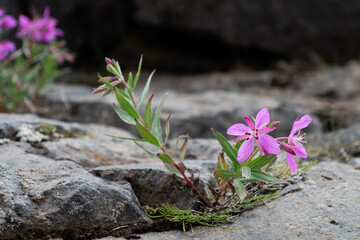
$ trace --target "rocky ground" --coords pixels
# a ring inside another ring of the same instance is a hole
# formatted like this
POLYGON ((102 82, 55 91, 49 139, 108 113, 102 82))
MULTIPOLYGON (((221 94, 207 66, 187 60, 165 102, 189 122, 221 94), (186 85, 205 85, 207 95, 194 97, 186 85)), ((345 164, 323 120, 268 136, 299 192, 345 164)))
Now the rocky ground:
POLYGON ((177 230, 155 233, 156 230, 172 230, 168 225, 162 226, 147 216, 143 209, 145 205, 153 206, 166 202, 183 209, 196 208, 199 203, 182 181, 167 172, 158 160, 150 158, 132 143, 104 135, 133 136, 133 129, 125 127, 114 113, 112 107, 113 99, 90 94, 91 88, 82 86, 54 85, 37 109, 41 117, 31 114, 0 114, 0 239, 18 239, 61 238, 65 239, 94 238, 112 239, 116 237, 154 239, 236 239, 240 236, 247 239, 360 239, 359 203, 360 177, 360 133, 359 116, 360 66, 355 62, 342 67, 325 68, 317 71, 300 74, 285 66, 283 70, 257 73, 235 73, 177 77, 163 75, 154 79, 151 91, 156 93, 158 102, 164 93, 168 92, 163 119, 172 112, 172 145, 175 136, 185 133, 192 135, 186 157, 186 165, 201 175, 202 185, 212 179, 211 171, 220 148, 219 144, 211 137, 210 126, 224 132, 229 125, 241 121, 243 115, 254 115, 261 108, 268 106, 272 120, 280 120, 281 124, 277 130, 277 135, 287 135, 297 115, 311 114, 313 121, 307 132, 309 159, 321 162, 302 176, 301 181, 282 190, 280 198, 267 203, 273 210, 264 205, 244 212, 235 218, 233 223, 225 226, 232 228, 245 227, 240 230, 232 230, 219 227, 194 227, 194 233, 177 230))

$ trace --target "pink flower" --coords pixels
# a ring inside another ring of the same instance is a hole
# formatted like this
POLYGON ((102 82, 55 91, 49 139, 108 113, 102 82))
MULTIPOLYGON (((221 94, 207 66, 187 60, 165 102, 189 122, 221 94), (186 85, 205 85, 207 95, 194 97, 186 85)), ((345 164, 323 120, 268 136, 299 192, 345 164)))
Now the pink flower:
POLYGON ((304 115, 301 119, 297 118, 294 123, 291 131, 288 137, 284 137, 278 138, 276 139, 282 148, 283 149, 287 152, 286 159, 292 172, 294 173, 297 171, 297 167, 296 162, 294 156, 298 156, 302 158, 307 158, 307 154, 305 149, 301 144, 304 140, 304 135, 294 135, 302 129, 307 127, 311 122, 312 121, 309 115, 304 115), (281 142, 278 140, 287 140, 288 143, 281 142))
POLYGON ((239 141, 245 139, 238 152, 237 160, 240 162, 244 162, 252 153, 254 148, 254 141, 255 141, 261 155, 269 156, 269 153, 280 154, 281 152, 277 142, 274 138, 267 134, 275 129, 275 127, 265 127, 270 123, 270 118, 269 113, 267 108, 265 108, 258 112, 255 121, 255 125, 248 117, 244 117, 245 120, 248 126, 239 123, 232 126, 227 130, 227 134, 232 135, 238 136, 233 142, 239 141))
POLYGON ((11 29, 15 27, 16 27, 17 23, 16 19, 14 17, 7 15, 5 16, 4 16, 0 19, 0 23, 1 27, 4 27, 6 29, 11 29))
POLYGON ((8 40, 4 40, 6 41, 0 42, 0 60, 4 60, 11 52, 15 51, 16 48, 14 43, 8 40))
POLYGON ((20 15, 19 20, 20 31, 17 34, 18 37, 22 37, 25 36, 38 42, 44 42, 49 43, 58 36, 63 36, 64 32, 61 30, 56 28, 57 20, 49 16, 50 12, 49 8, 46 8, 43 15, 43 18, 32 20, 27 17, 23 15, 20 15))

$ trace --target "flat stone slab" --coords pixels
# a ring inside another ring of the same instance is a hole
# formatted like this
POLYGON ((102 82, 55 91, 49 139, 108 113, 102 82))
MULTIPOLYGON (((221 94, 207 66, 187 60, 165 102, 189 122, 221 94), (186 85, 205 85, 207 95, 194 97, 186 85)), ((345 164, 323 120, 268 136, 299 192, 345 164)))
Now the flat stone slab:
MULTIPOLYGON (((147 240, 158 239, 211 239, 215 240, 224 239, 251 239, 256 240, 279 239, 360 239, 360 171, 354 169, 346 165, 334 162, 322 162, 308 171, 308 180, 297 185, 302 189, 300 191, 290 192, 280 198, 267 203, 270 207, 277 206, 274 208, 270 209, 264 205, 245 212, 235 220, 233 224, 226 225, 226 227, 235 228, 243 228, 240 230, 234 230, 217 227, 194 227, 194 234, 190 231, 186 232, 181 231, 155 232, 140 235, 141 239, 147 240)), ((101 239, 104 240, 122 239, 118 238, 107 237, 101 239)))
MULTIPOLYGON (((257 112, 266 106, 269 109, 271 120, 278 120, 282 122, 274 133, 278 136, 287 136, 291 129, 293 123, 299 115, 311 114, 301 107, 288 101, 281 101, 271 96, 265 96, 261 94, 244 92, 233 92, 221 90, 211 90, 195 93, 180 92, 169 89, 165 89, 161 88, 156 90, 155 95, 154 106, 159 102, 163 95, 167 94, 163 109, 162 119, 164 122, 170 113, 171 115, 171 136, 176 137, 183 134, 188 134, 192 137, 205 138, 213 136, 210 128, 212 127, 225 134, 227 128, 233 124, 243 121, 243 116, 256 116, 257 112)), ((117 102, 114 96, 110 95, 104 98, 99 95, 91 95, 91 87, 76 85, 62 85, 52 85, 52 92, 46 93, 43 105, 47 107, 48 111, 41 113, 45 116, 61 120, 83 122, 93 122, 121 127, 125 127, 131 131, 136 130, 133 128, 129 128, 116 114, 113 109, 113 103, 117 102)), ((309 128, 312 131, 321 131, 321 124, 317 116, 312 116, 313 121, 309 128)))

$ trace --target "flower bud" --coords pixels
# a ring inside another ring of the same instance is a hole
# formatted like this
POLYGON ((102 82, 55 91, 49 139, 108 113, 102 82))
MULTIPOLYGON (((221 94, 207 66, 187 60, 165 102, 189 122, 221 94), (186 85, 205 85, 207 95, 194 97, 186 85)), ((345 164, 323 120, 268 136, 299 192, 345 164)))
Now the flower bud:
POLYGON ((105 61, 106 63, 114 66, 114 64, 112 60, 106 57, 105 56, 105 61))
POLYGON ((272 123, 271 127, 275 127, 279 126, 280 122, 281 121, 276 121, 272 123))

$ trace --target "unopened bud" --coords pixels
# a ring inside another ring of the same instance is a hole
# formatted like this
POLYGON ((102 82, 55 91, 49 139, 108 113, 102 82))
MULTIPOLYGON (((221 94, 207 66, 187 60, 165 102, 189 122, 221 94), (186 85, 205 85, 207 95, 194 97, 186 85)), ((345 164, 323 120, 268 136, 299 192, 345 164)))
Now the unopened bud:
POLYGON ((105 62, 108 64, 110 64, 114 66, 114 62, 110 59, 106 57, 105 58, 105 62))
POLYGON ((274 123, 270 126, 272 127, 276 127, 279 126, 280 122, 281 121, 277 121, 273 122, 274 123))

